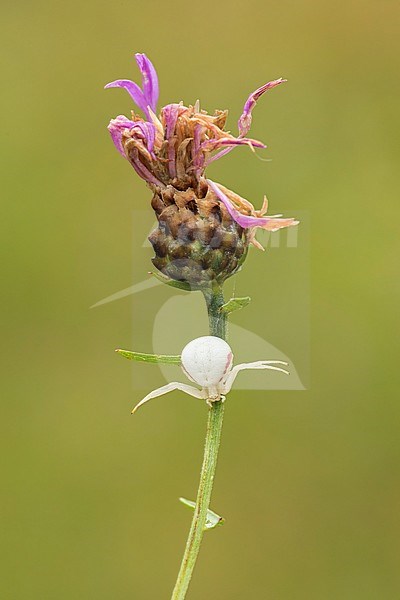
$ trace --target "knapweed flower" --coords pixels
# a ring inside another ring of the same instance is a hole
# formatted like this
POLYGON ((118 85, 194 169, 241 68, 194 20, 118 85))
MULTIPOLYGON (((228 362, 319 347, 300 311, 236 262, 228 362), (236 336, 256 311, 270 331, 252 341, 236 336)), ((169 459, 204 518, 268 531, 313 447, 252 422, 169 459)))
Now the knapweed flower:
POLYGON ((142 75, 142 86, 124 78, 112 82, 104 87, 122 87, 129 93, 137 108, 142 111, 144 118, 132 111, 131 120, 121 114, 111 121, 108 128, 116 148, 130 163, 141 178, 146 182, 153 192, 152 206, 158 219, 158 228, 148 237, 155 251, 154 264, 162 273, 173 279, 184 281, 196 288, 208 285, 214 280, 221 283, 239 269, 245 257, 250 243, 260 247, 255 238, 256 228, 263 228, 271 231, 298 224, 294 219, 284 219, 279 215, 266 217, 267 202, 257 211, 251 203, 219 184, 213 182, 204 176, 207 165, 225 155, 237 146, 247 146, 253 149, 266 147, 262 142, 247 137, 252 118, 252 111, 259 97, 269 89, 276 87, 285 81, 281 78, 265 84, 250 95, 245 104, 238 122, 238 135, 234 136, 224 129, 228 112, 218 110, 212 116, 200 108, 199 101, 187 107, 182 102, 165 105, 156 115, 159 90, 158 79, 154 67, 145 54, 136 54, 136 61, 142 75))
POLYGON ((177 382, 172 382, 152 391, 133 408, 133 413, 144 404, 150 400, 174 390, 179 390, 193 397, 205 400, 211 406, 213 402, 224 401, 226 394, 230 391, 238 373, 243 370, 252 369, 267 369, 281 372, 288 375, 288 371, 276 365, 282 365, 287 366, 288 363, 279 360, 257 361, 249 363, 244 363, 233 366, 233 353, 228 343, 219 337, 211 336, 203 336, 193 340, 186 345, 181 354, 181 367, 186 376, 202 388, 200 389, 188 384, 177 382))

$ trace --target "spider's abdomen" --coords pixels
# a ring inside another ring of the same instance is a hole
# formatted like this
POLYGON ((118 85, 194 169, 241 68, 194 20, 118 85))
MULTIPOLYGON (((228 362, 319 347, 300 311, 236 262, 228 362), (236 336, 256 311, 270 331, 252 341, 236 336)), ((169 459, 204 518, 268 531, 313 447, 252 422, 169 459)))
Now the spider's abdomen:
POLYGON ((231 368, 233 357, 232 351, 229 345, 223 340, 214 336, 204 336, 195 339, 188 343, 183 350, 181 355, 182 369, 190 380, 205 388, 216 386, 231 368))

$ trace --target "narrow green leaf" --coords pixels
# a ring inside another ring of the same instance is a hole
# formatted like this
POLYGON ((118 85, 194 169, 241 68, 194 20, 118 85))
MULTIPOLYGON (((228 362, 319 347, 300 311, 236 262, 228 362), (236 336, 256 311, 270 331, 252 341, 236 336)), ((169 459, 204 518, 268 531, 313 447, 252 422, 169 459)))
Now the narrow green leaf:
POLYGON ((181 359, 180 355, 162 355, 150 354, 135 352, 130 351, 121 349, 116 349, 115 352, 124 357, 130 360, 136 360, 134 361, 153 363, 168 364, 181 365, 181 359))
POLYGON ((250 303, 251 299, 250 297, 242 297, 240 298, 232 298, 227 302, 220 307, 220 311, 226 313, 230 313, 236 310, 240 310, 246 306, 250 303))
POLYGON ((170 278, 165 276, 159 272, 149 272, 149 274, 153 276, 161 282, 163 283, 182 290, 187 291, 192 291, 193 288, 187 283, 186 282, 174 280, 170 278))
MULTIPOLYGON (((215 528, 216 526, 223 525, 225 521, 225 519, 214 512, 208 509, 207 514, 206 523, 204 529, 204 531, 215 528)), ((179 498, 180 502, 187 506, 191 509, 194 510, 196 506, 196 503, 187 499, 181 497, 179 498)))

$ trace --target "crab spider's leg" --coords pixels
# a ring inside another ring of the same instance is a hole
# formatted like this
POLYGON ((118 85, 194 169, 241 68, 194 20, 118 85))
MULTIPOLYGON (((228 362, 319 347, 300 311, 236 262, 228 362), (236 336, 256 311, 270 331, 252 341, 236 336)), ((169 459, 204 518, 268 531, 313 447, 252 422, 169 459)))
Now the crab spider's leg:
POLYGON ((171 391, 175 390, 179 390, 184 392, 196 398, 201 399, 205 399, 205 395, 203 391, 198 389, 194 387, 183 383, 175 382, 171 382, 171 383, 156 389, 151 392, 136 405, 132 411, 132 414, 136 412, 138 408, 150 400, 154 398, 165 394, 171 391))
POLYGON ((221 391, 225 394, 229 392, 235 380, 238 373, 243 370, 250 369, 268 369, 272 370, 279 371, 288 375, 289 373, 288 371, 279 367, 272 366, 276 364, 288 365, 288 363, 283 361, 275 360, 269 361, 258 361, 249 363, 245 363, 234 366, 230 372, 227 375, 222 383, 221 387, 221 391))

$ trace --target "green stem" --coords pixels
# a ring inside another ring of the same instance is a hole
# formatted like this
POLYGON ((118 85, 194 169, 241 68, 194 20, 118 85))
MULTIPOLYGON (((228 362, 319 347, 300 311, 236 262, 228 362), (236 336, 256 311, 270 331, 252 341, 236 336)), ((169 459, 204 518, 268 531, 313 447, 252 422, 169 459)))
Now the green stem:
MULTIPOLYGON (((183 600, 188 589, 198 555, 205 527, 207 512, 209 508, 217 462, 224 412, 224 403, 220 401, 213 403, 209 409, 203 461, 195 509, 185 550, 180 569, 171 600, 183 600)), ((224 303, 222 290, 219 286, 203 292, 205 297, 209 318, 210 334, 225 339, 226 333, 226 314, 220 312, 220 308, 224 303)))
POLYGON ((226 340, 227 318, 226 313, 221 312, 220 309, 224 303, 224 298, 222 288, 218 286, 213 287, 213 288, 203 291, 207 307, 209 319, 209 326, 210 334, 226 340))

